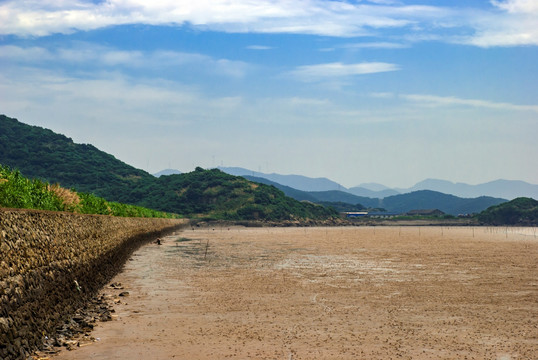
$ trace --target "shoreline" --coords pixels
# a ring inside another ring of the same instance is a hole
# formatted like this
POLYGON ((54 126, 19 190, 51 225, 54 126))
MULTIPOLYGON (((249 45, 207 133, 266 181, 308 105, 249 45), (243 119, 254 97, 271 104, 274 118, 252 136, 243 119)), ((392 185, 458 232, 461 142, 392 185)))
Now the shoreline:
MULTIPOLYGON (((52 360, 148 358, 159 359, 183 358, 200 359, 229 358, 288 359, 382 359, 399 356, 417 359, 478 358, 531 358, 538 355, 538 342, 534 336, 538 317, 536 301, 538 290, 534 284, 537 277, 538 242, 529 227, 506 233, 498 228, 471 228, 409 227, 347 227, 287 228, 208 227, 185 230, 163 239, 163 245, 149 244, 139 249, 112 282, 120 282, 129 295, 115 305, 115 320, 98 324, 91 335, 99 341, 53 356, 52 360)), ((103 292, 117 296, 120 289, 104 288, 103 292)))

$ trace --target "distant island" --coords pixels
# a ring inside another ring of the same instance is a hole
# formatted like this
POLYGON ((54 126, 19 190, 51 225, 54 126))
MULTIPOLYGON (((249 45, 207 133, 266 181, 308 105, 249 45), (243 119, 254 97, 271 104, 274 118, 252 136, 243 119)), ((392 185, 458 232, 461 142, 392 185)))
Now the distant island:
POLYGON ((501 179, 481 184, 473 185, 462 183, 454 183, 449 181, 436 179, 427 179, 420 182, 409 188, 390 188, 384 185, 375 183, 364 183, 354 187, 348 188, 327 178, 312 178, 300 175, 285 175, 273 173, 268 174, 238 167, 219 167, 219 169, 229 174, 247 177, 262 178, 272 182, 298 190, 310 192, 335 191, 340 191, 362 197, 383 199, 390 196, 404 194, 422 190, 429 190, 464 198, 474 198, 485 196, 510 200, 520 197, 528 197, 538 199, 538 185, 528 183, 523 181, 515 180, 505 180, 501 179))

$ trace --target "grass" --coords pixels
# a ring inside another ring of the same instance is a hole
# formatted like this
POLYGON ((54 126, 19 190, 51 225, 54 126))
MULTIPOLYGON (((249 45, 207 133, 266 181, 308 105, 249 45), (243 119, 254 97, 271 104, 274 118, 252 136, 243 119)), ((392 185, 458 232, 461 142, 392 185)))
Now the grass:
POLYGON ((0 207, 15 208, 34 209, 56 211, 65 211, 86 214, 97 214, 126 217, 180 218, 179 215, 162 212, 133 205, 123 204, 115 202, 109 202, 104 199, 89 193, 78 193, 72 190, 63 188, 56 184, 52 185, 38 179, 29 179, 23 176, 18 170, 14 170, 6 166, 0 165, 0 207))

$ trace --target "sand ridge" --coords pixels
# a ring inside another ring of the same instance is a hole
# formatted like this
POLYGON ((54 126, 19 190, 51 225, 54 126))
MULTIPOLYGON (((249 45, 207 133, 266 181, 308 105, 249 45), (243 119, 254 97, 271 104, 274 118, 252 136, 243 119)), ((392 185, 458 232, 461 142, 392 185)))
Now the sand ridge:
POLYGON ((164 239, 163 245, 150 244, 138 250, 113 282, 120 282, 131 295, 116 306, 117 320, 100 324, 92 335, 100 341, 70 352, 64 350, 55 359, 123 359, 127 358, 182 359, 531 359, 538 358, 538 241, 532 228, 363 227, 357 228, 242 228, 189 229, 164 239))

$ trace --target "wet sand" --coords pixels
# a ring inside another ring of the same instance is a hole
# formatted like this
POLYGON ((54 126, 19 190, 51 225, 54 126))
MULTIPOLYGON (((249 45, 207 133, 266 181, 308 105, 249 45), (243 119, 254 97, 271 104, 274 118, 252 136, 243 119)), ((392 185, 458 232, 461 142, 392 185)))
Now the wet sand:
POLYGON ((150 244, 137 251, 121 273, 112 281, 122 283, 124 290, 107 288, 102 292, 115 295, 128 290, 129 297, 122 297, 113 321, 100 323, 91 334, 97 341, 72 351, 64 350, 52 360, 85 359, 462 359, 538 359, 538 241, 535 229, 416 227, 363 227, 355 228, 228 228, 186 230, 163 239, 163 245, 150 244))

